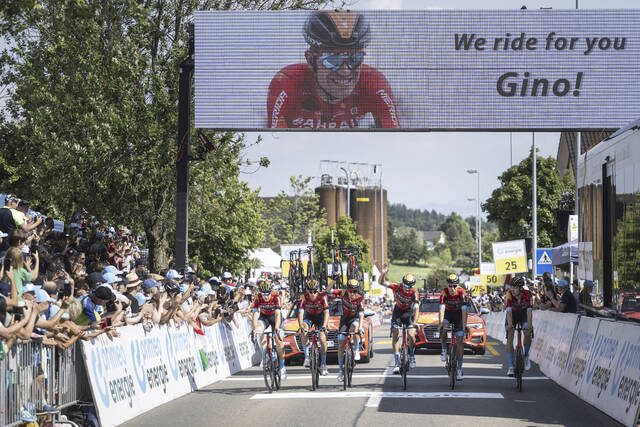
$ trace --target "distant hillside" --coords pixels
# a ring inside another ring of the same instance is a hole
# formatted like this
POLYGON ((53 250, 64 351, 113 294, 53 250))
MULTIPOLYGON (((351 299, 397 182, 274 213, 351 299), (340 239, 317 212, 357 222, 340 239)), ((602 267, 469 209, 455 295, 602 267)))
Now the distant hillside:
POLYGON ((440 213, 439 213, 434 210, 430 211, 426 210, 412 209, 408 208, 403 204, 390 204, 388 210, 388 219, 393 227, 399 227, 403 226, 412 227, 424 231, 439 230, 441 226, 448 216, 440 213))

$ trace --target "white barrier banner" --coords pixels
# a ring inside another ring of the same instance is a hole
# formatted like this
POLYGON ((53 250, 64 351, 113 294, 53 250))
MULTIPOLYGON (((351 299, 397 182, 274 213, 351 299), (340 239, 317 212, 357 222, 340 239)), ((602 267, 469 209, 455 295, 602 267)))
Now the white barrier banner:
POLYGON ((140 324, 117 329, 120 336, 111 340, 104 335, 88 342, 82 342, 82 346, 90 384, 102 427, 118 425, 164 403, 212 383, 250 366, 256 361, 256 350, 249 337, 250 326, 247 320, 237 315, 233 323, 227 324, 220 323, 203 329, 204 335, 196 334, 191 327, 174 328, 165 326, 156 326, 146 333, 140 324))
POLYGON ((546 375, 555 379, 559 378, 564 372, 567 366, 574 334, 579 317, 575 314, 551 312, 541 312, 539 311, 534 314, 540 314, 544 313, 555 327, 552 334, 551 344, 547 346, 548 350, 548 356, 553 356, 547 366, 547 370, 542 370, 546 375))
POLYGON ((578 326, 575 333, 569 354, 569 357, 566 368, 558 379, 558 383, 566 389, 577 395, 578 395, 584 377, 586 372, 587 365, 596 336, 600 319, 585 317, 580 317, 578 326))
POLYGON ((640 408, 640 326, 633 324, 601 320, 587 367, 585 376, 581 386, 579 396, 620 422, 628 426, 635 426, 640 408))
POLYGON ((555 326, 550 318, 545 315, 550 312, 542 311, 534 311, 533 315, 534 337, 530 350, 530 360, 538 364, 543 372, 550 362, 551 359, 546 358, 549 345, 553 346, 552 339, 552 332, 555 326))

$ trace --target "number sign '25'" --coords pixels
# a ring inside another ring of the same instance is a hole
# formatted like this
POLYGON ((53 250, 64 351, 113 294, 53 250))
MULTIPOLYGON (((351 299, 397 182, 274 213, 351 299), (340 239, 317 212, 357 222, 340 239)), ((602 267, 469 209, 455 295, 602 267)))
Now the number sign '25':
POLYGON ((526 249, 524 240, 516 240, 514 241, 497 242, 493 243, 493 251, 496 268, 496 275, 528 272, 527 263, 526 249))

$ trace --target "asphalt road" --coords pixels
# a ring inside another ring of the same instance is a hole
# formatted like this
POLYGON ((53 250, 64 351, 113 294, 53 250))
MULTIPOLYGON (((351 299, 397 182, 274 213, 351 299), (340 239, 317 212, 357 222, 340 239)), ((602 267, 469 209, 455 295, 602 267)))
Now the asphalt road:
POLYGON ((409 373, 407 392, 403 391, 400 377, 391 374, 389 366, 392 360, 387 326, 382 327, 375 332, 375 356, 369 364, 358 364, 354 372, 354 387, 343 393, 342 384, 337 382, 337 365, 329 365, 329 377, 320 377, 320 389, 311 392, 309 371, 301 366, 287 366, 288 376, 280 391, 270 394, 266 393, 260 367, 255 367, 154 409, 128 422, 123 426, 280 426, 390 426, 394 425, 455 426, 618 426, 617 422, 547 379, 534 364, 525 375, 523 392, 517 392, 514 379, 505 376, 505 348, 499 343, 490 340, 490 348, 484 356, 465 354, 464 368, 465 380, 457 384, 454 393, 450 390, 444 367, 435 351, 418 351, 416 359, 418 366, 409 373))

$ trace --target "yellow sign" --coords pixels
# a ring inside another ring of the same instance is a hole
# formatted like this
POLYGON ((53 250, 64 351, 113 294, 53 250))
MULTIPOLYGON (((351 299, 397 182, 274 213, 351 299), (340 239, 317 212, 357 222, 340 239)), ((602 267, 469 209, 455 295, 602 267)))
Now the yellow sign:
MULTIPOLYGON (((290 268, 290 261, 283 260, 282 262, 281 260, 281 268, 283 277, 288 277, 290 268)), ((306 260, 302 260, 303 272, 304 275, 306 275, 308 261, 306 260)))
POLYGON ((496 266, 496 271, 498 275, 515 274, 513 273, 528 272, 527 264, 527 260, 526 256, 521 256, 523 257, 504 258, 495 262, 496 266))
POLYGON ((472 285, 471 293, 473 297, 481 293, 482 292, 487 292, 487 287, 483 285, 472 285))
POLYGON ((356 200, 356 202, 369 202, 369 197, 357 197, 356 200))
POLYGON ((489 286, 497 286, 502 284, 503 283, 502 278, 496 274, 482 274, 481 277, 481 281, 482 285, 489 286))
POLYGON ((492 244, 495 263, 495 273, 498 275, 503 275, 524 272, 528 272, 527 259, 527 255, 524 240, 514 240, 516 241, 495 242, 492 244))
POLYGON ((372 287, 368 292, 370 296, 383 296, 384 294, 384 289, 380 287, 372 287))

